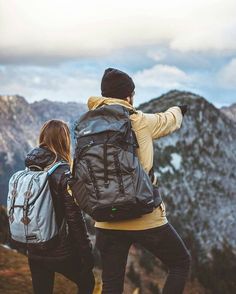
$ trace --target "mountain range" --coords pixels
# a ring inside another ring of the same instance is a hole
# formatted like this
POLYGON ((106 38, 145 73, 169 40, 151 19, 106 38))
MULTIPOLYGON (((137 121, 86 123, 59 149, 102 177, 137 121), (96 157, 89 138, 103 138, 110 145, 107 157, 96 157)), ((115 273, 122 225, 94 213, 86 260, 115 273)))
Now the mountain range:
POLYGON ((10 176, 15 170, 23 168, 24 159, 26 154, 32 147, 36 146, 40 128, 44 122, 50 119, 61 119, 72 125, 75 120, 84 112, 86 111, 86 105, 84 104, 72 102, 67 103, 57 102, 53 102, 46 99, 38 102, 28 103, 25 98, 17 95, 13 96, 0 96, 0 192, 0 204, 6 204, 6 197, 8 180, 10 176))
MULTIPOLYGON (((192 254, 193 266, 192 279, 197 278, 209 292, 200 292, 198 293, 230 294, 236 292, 236 283, 231 281, 232 273, 235 269, 236 253, 236 135, 236 104, 219 109, 202 97, 193 93, 173 90, 138 107, 141 111, 150 113, 161 112, 174 105, 188 105, 188 110, 184 118, 181 129, 166 137, 161 138, 154 142, 155 153, 154 164, 155 173, 157 174, 162 196, 166 205, 168 218, 183 238, 192 254)), ((64 120, 72 126, 74 121, 86 110, 86 105, 77 103, 63 103, 44 100, 38 102, 28 103, 22 96, 0 96, 0 204, 6 204, 7 183, 12 172, 22 167, 25 155, 36 143, 40 127, 46 120, 54 118, 64 120)), ((150 256, 147 263, 151 263, 150 256)))

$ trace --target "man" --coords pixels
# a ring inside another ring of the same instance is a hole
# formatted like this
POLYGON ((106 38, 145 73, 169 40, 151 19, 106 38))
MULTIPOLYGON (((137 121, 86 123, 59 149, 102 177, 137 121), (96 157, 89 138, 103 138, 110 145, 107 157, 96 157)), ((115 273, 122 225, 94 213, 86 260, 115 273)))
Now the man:
MULTIPOLYGON (((169 269, 168 276, 163 290, 163 294, 182 294, 190 266, 190 255, 182 240, 175 230, 167 221, 164 202, 151 213, 146 214, 139 218, 113 222, 96 222, 97 246, 101 254, 102 266, 103 294, 122 294, 123 288, 125 270, 129 249, 132 244, 137 243, 141 245, 155 256, 159 258, 169 269)), ((153 165, 153 140, 167 135, 180 128, 182 122, 183 114, 187 111, 185 106, 175 107, 169 108, 165 113, 145 114, 140 111, 136 111, 130 116, 132 127, 136 135, 139 146, 137 153, 139 160, 145 170, 148 174, 153 165)), ((116 69, 108 68, 104 74, 101 83, 101 87, 102 97, 91 97, 88 101, 88 106, 91 111, 103 105, 118 104, 132 110, 135 85, 132 79, 125 73, 116 69)))

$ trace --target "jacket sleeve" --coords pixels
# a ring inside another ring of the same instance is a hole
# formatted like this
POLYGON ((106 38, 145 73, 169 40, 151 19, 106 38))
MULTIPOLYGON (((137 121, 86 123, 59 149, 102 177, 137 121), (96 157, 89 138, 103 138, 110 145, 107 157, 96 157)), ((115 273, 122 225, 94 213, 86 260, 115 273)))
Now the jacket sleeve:
POLYGON ((181 110, 179 107, 175 106, 170 108, 166 111, 161 113, 151 114, 144 114, 146 121, 146 122, 151 133, 152 138, 155 139, 165 136, 173 132, 181 127, 181 125, 183 117, 181 110))
POLYGON ((67 172, 64 172, 61 178, 60 184, 61 188, 61 191, 63 191, 63 195, 65 212, 65 216, 69 231, 69 235, 73 245, 76 247, 78 247, 83 251, 91 250, 92 249, 92 245, 90 240, 89 237, 86 225, 83 215, 81 211, 74 201, 73 197, 67 192, 67 182, 70 177, 70 173, 68 169, 67 172))

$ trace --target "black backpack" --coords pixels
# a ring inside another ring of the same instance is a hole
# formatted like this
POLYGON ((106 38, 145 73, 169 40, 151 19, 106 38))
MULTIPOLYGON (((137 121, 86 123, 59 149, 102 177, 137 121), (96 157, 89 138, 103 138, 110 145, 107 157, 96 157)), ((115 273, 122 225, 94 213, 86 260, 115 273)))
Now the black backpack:
POLYGON ((118 105, 105 105, 90 111, 81 116, 76 124, 74 132, 75 136, 76 144, 73 169, 73 175, 75 180, 72 186, 72 191, 76 201, 82 210, 92 217, 95 221, 112 221, 130 219, 138 217, 144 214, 152 212, 155 206, 153 196, 153 186, 148 174, 143 169, 136 155, 136 150, 138 146, 136 138, 131 126, 131 122, 129 116, 131 114, 125 107, 118 105))

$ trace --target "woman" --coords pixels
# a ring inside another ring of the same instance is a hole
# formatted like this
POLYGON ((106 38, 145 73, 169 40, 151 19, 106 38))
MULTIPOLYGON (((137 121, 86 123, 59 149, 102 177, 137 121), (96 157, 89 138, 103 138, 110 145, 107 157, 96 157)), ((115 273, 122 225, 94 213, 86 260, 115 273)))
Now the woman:
POLYGON ((70 152, 70 133, 67 124, 59 120, 50 120, 44 124, 41 130, 39 138, 39 146, 31 151, 27 156, 25 162, 26 167, 40 169, 48 168, 58 161, 62 161, 68 164, 59 166, 49 178, 49 182, 55 210, 57 223, 60 229, 59 237, 59 241, 56 247, 43 253, 35 249, 30 249, 28 253, 29 264, 32 277, 33 288, 35 294, 49 294, 53 293, 54 278, 55 272, 61 273, 67 278, 77 284, 80 294, 89 294, 93 292, 94 284, 94 278, 92 270, 93 264, 92 246, 88 236, 87 229, 81 211, 66 190, 68 178, 70 177, 70 165, 71 161, 70 152))

